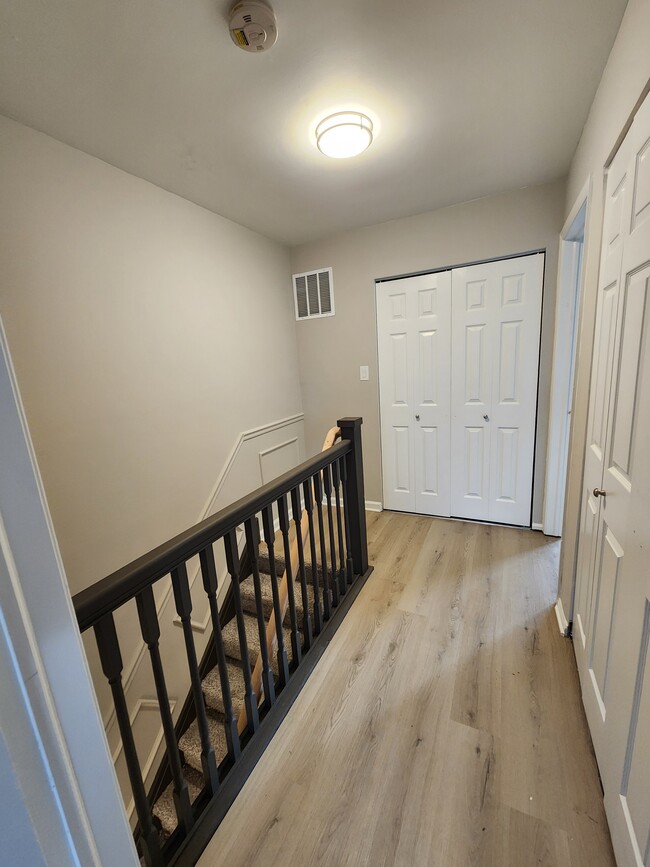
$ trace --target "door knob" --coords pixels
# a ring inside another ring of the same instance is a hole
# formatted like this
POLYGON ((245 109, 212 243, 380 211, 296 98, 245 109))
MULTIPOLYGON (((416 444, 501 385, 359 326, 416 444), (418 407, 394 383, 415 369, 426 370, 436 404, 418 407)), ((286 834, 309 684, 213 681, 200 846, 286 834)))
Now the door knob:
POLYGON ((416 413, 415 418, 418 422, 420 420, 420 416, 421 415, 417 414, 416 413))
POLYGON ((489 416, 488 414, 484 414, 483 417, 486 422, 489 422, 489 416))
POLYGON ((597 498, 600 497, 606 497, 607 492, 604 490, 595 487, 593 491, 593 496, 597 498))

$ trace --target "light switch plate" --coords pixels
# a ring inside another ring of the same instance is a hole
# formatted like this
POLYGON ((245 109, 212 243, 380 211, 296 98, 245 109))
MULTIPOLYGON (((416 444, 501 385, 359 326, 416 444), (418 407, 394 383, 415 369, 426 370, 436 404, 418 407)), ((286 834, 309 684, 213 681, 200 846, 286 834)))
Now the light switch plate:
POLYGON ((364 365, 360 366, 360 380, 363 381, 368 381, 369 379, 369 368, 367 365, 364 365))

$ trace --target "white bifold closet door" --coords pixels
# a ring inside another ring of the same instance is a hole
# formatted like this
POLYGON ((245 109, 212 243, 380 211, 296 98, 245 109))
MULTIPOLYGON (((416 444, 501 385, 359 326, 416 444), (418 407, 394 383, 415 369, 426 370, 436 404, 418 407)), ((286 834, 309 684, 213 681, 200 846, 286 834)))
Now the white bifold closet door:
POLYGON ((451 273, 447 271, 377 284, 377 299, 381 425, 385 508, 449 517, 450 489, 449 449, 450 445, 450 361, 451 273))
POLYGON ((530 526, 535 438, 541 309, 544 254, 539 254, 458 268, 452 271, 451 488, 451 515, 507 524, 530 526))
POLYGON ((534 255, 377 283, 377 310, 384 508, 523 525, 530 525, 535 431, 540 320, 544 255, 534 255))

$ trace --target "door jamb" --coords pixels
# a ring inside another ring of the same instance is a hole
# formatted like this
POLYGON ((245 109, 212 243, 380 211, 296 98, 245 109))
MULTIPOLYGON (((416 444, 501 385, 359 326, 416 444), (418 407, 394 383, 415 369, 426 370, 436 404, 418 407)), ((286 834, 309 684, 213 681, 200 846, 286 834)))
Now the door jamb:
POLYGON ((543 532, 548 536, 562 536, 564 509, 568 471, 568 458, 570 442, 575 367, 577 359, 578 335, 585 268, 586 228, 588 223, 591 194, 590 178, 581 190, 561 231, 555 317, 553 360, 546 465, 543 516, 543 532))

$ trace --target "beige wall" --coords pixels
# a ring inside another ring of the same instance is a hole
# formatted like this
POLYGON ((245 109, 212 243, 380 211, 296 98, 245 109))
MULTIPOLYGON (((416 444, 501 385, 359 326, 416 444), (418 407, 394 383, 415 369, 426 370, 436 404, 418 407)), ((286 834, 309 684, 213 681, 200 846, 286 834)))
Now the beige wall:
POLYGON ((560 573, 560 593, 566 615, 571 618, 571 600, 575 566, 576 542, 580 508, 583 462, 595 315, 595 299, 598 280, 603 211, 604 167, 621 133, 650 79, 650 3, 646 0, 629 0, 628 5, 570 168, 565 206, 565 217, 569 214, 584 185, 591 180, 591 191, 585 237, 584 289, 581 313, 578 361, 576 375, 566 503, 560 573))
POLYGON ((301 411, 287 249, 210 212, 32 130, 0 117, 0 308, 71 589, 74 593, 196 522, 239 433, 301 411))
POLYGON ((559 231, 562 226, 565 189, 563 181, 515 191, 408 218, 384 223, 292 249, 291 261, 293 273, 333 265, 336 316, 297 323, 301 383, 306 421, 307 450, 315 449, 333 420, 343 415, 363 415, 367 500, 382 500, 374 279, 541 249, 547 250, 544 298, 538 430, 533 521, 541 522, 552 350, 559 231), (370 382, 359 382, 359 368, 363 363, 370 366, 370 382))

